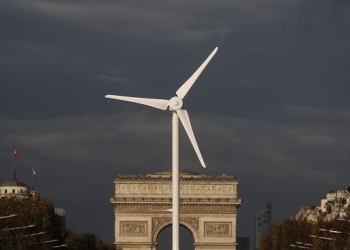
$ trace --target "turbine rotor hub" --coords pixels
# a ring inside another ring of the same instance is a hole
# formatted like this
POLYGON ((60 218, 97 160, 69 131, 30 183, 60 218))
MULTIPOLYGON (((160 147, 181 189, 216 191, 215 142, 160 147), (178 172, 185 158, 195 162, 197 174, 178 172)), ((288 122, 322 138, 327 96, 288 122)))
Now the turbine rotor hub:
POLYGON ((183 104, 183 103, 182 99, 176 96, 174 97, 172 97, 169 101, 169 106, 170 110, 176 111, 182 108, 183 104))

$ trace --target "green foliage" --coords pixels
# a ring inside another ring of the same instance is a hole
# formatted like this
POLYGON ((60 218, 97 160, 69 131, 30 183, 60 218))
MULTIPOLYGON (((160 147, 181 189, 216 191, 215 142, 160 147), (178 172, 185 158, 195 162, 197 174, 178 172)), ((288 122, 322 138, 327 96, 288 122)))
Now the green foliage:
POLYGON ((301 247, 309 247, 306 249, 321 250, 319 249, 336 250, 350 250, 350 224, 346 221, 341 221, 336 219, 327 221, 321 218, 317 222, 307 221, 306 220, 298 221, 294 219, 288 219, 274 225, 273 231, 262 235, 260 241, 260 250, 288 250, 295 249, 289 245, 293 244, 296 245, 298 241, 301 247), (300 242, 310 244, 307 246, 301 244, 300 242), (318 237, 310 237, 310 235, 317 235, 318 237), (340 232, 342 233, 335 233, 340 232))
POLYGON ((73 231, 71 230, 64 230, 62 235, 64 239, 64 240, 69 247, 69 249, 74 250, 79 250, 81 246, 81 236, 73 231))
POLYGON ((101 240, 97 238, 94 234, 89 233, 85 233, 81 235, 78 234, 71 230, 64 230, 63 232, 62 230, 62 235, 66 243, 69 247, 70 250, 110 250, 115 249, 115 245, 109 245, 105 243, 101 240))
POLYGON ((0 216, 6 216, 12 214, 18 215, 15 217, 0 219, 0 249, 51 249, 50 245, 40 243, 52 239, 55 237, 58 231, 54 228, 54 209, 52 201, 49 199, 32 199, 10 197, 8 198, 0 198, 0 216), (43 234, 36 234, 40 232, 46 232, 43 234))
POLYGON ((276 225, 274 225, 273 232, 264 234, 260 242, 260 250, 284 250, 291 249, 289 246, 297 241, 302 242, 309 242, 310 240, 309 236, 312 231, 312 223, 305 221, 299 221, 292 219, 287 219, 276 225))
POLYGON ((114 245, 108 245, 94 235, 89 233, 87 233, 80 235, 71 230, 67 229, 61 230, 55 222, 54 206, 52 200, 45 198, 26 198, 6 197, 0 199, 0 216, 7 216, 13 214, 18 215, 14 217, 0 219, 0 250, 26 250, 30 249, 41 250, 52 249, 52 246, 57 245, 65 244, 68 246, 64 249, 79 250, 104 250, 115 249, 114 245), (59 240, 54 242, 48 242, 54 239, 59 240), (27 227, 34 224, 35 226, 27 227))

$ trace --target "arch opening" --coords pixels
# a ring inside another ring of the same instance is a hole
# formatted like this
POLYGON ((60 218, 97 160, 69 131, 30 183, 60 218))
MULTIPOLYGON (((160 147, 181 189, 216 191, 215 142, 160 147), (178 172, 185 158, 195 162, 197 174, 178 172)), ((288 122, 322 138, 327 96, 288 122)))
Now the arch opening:
MULTIPOLYGON (((161 230, 157 236, 157 246, 156 250, 167 250, 172 249, 172 226, 171 224, 166 226, 161 230)), ((186 226, 182 225, 180 225, 179 230, 179 248, 182 250, 193 250, 195 249, 193 245, 194 243, 194 237, 192 233, 186 226)))

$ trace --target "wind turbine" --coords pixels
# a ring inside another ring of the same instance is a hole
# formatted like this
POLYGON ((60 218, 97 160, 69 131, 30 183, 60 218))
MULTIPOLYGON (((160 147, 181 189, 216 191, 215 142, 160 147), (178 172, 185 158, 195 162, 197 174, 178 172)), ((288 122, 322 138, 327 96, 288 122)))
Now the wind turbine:
POLYGON ((204 69, 218 50, 217 46, 203 63, 183 85, 176 91, 176 95, 169 100, 161 99, 141 98, 125 96, 107 95, 105 97, 149 106, 163 110, 169 109, 172 113, 172 186, 172 238, 172 242, 173 250, 179 250, 179 118, 192 144, 201 164, 204 168, 206 167, 202 156, 196 141, 191 125, 188 113, 185 109, 182 109, 183 105, 183 100, 186 95, 204 69))

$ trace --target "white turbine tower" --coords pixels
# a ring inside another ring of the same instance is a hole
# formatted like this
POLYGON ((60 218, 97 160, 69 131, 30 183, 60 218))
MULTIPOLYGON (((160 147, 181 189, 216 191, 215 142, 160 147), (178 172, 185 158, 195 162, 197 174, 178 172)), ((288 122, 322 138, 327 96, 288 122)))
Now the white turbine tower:
POLYGON ((145 105, 160 109, 165 111, 169 106, 169 110, 173 113, 172 118, 172 223, 172 242, 173 250, 179 250, 179 118, 192 144, 201 164, 204 168, 206 167, 198 146, 193 132, 188 114, 186 110, 182 108, 183 104, 183 100, 186 95, 199 76, 215 54, 219 48, 216 47, 210 55, 186 82, 176 91, 176 95, 169 100, 131 97, 126 96, 108 95, 104 96, 108 98, 131 102, 145 105))

